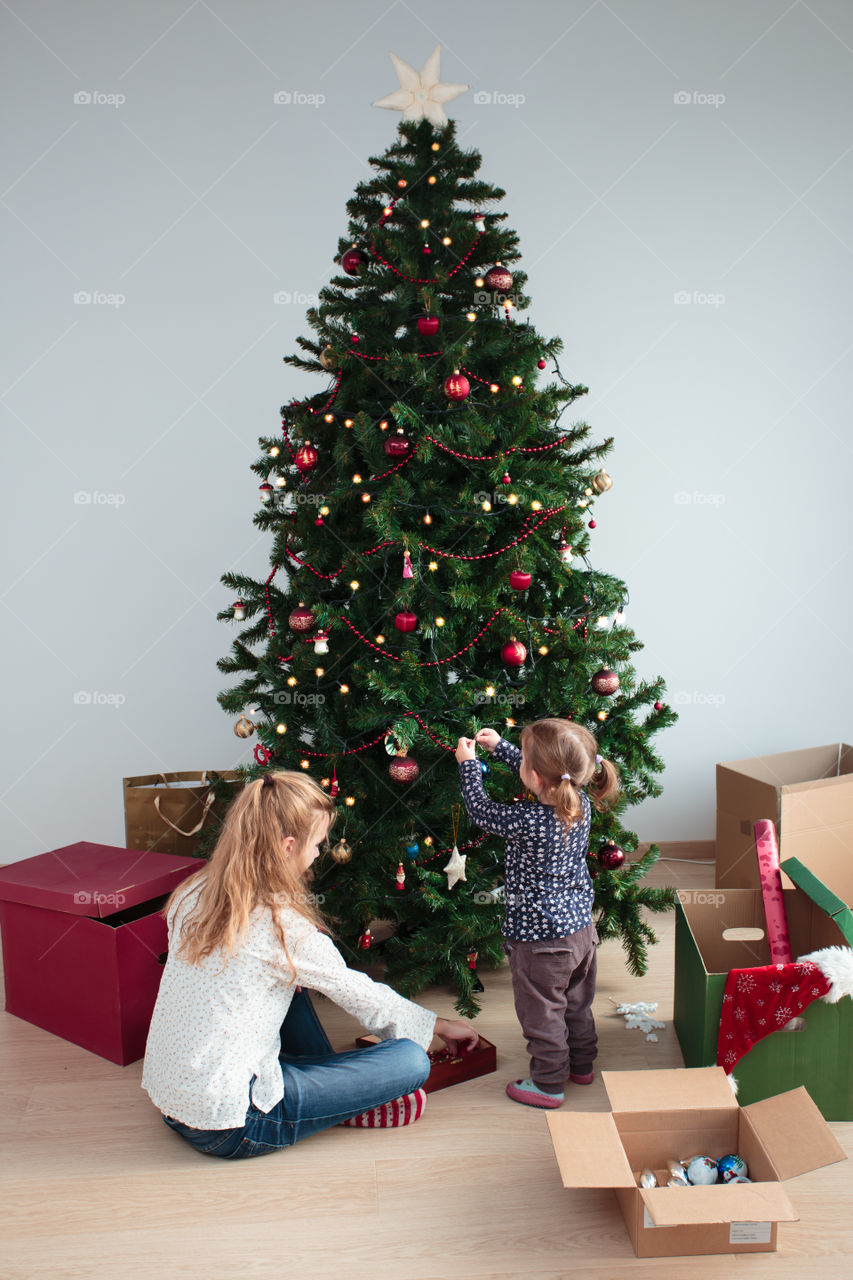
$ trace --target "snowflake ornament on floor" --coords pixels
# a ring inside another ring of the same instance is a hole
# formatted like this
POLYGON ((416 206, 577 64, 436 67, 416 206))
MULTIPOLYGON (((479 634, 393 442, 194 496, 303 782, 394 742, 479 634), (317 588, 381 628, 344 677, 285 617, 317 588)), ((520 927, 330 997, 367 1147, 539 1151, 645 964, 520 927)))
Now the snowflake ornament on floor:
POLYGON ((658 1043, 658 1037, 655 1033, 656 1030, 665 1028, 665 1022, 654 1019, 652 1015, 657 1011, 657 1002, 651 1003, 638 1002, 633 1004, 623 1003, 617 1005, 616 1012, 625 1016, 625 1024, 627 1029, 637 1028, 645 1032, 647 1041, 658 1043))

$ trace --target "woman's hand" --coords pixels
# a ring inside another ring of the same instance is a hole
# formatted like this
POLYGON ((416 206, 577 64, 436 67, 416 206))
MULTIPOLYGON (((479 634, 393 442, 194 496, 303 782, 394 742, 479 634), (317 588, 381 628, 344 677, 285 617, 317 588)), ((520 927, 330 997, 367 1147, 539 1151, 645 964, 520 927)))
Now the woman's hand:
POLYGON ((435 1034, 442 1040, 453 1055, 457 1056, 474 1050, 479 1042, 479 1033, 470 1024, 460 1020, 450 1020, 437 1017, 435 1025, 435 1034))
POLYGON ((483 747, 491 754, 501 739, 501 735, 491 728, 483 728, 476 733, 475 737, 475 741, 483 747))
POLYGON ((476 758, 475 749, 475 739, 459 737, 455 755, 455 759, 459 762, 476 758))

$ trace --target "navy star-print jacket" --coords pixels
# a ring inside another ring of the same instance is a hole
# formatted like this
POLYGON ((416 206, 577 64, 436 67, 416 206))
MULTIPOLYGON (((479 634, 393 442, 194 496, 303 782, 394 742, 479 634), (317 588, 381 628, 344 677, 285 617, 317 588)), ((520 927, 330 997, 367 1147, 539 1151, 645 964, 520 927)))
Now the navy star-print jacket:
MULTIPOLYGON (((593 888, 586 861, 590 827, 590 803, 585 791, 580 792, 584 815, 567 830, 555 817, 553 806, 523 801, 508 805, 491 801, 484 790, 479 760, 466 760, 459 763, 460 786, 467 813, 476 824, 487 831, 505 837, 505 899, 504 936, 513 941, 539 941, 569 935, 587 927, 592 922, 593 888)), ((491 755, 519 773, 522 756, 521 750, 502 738, 491 755)))

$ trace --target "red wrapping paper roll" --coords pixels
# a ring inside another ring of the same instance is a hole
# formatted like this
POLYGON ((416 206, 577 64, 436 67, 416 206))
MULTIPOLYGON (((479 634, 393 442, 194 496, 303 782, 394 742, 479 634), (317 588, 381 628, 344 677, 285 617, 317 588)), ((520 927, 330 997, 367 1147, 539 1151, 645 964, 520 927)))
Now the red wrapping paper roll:
POLYGON ((778 844, 774 822, 765 819, 753 822, 761 886, 771 960, 772 964, 790 964, 794 959, 791 947, 783 894, 778 844))

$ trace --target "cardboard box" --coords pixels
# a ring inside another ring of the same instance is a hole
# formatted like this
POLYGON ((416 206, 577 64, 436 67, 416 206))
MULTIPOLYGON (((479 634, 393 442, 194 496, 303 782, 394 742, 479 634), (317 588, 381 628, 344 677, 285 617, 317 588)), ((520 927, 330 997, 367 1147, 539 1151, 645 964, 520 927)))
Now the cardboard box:
MULTIPOLYGON (((727 888, 760 888, 752 821, 764 818, 775 821, 782 860, 823 848, 853 857, 853 747, 841 742, 822 747, 718 764, 716 768, 716 885, 727 888)), ((783 888, 791 888, 791 881, 783 874, 783 888)))
POLYGON ((202 864, 199 860, 80 842, 0 868, 0 911, 6 995, 6 1011, 122 1066, 143 1057, 148 1029, 165 961, 168 936, 166 920, 156 914, 171 891, 202 864))
POLYGON ((739 1105, 721 1067, 698 1069, 655 1070, 601 1073, 612 1109, 610 1113, 552 1111, 546 1116, 564 1187, 613 1188, 637 1257, 770 1252, 777 1249, 777 1223, 799 1219, 781 1182, 847 1157, 803 1088, 744 1107, 739 1105), (673 1188, 665 1186, 667 1161, 703 1154, 716 1158, 735 1151, 746 1160, 753 1183, 673 1188), (638 1185, 642 1169, 650 1167, 665 1184, 648 1190, 638 1185))
MULTIPOLYGON (((449 1086, 496 1071, 496 1046, 481 1036, 475 1049, 470 1052, 455 1057, 451 1055, 442 1042, 434 1042, 428 1054, 432 1064, 429 1076, 423 1088, 428 1094, 449 1086)), ((378 1043, 378 1036, 366 1035, 356 1038, 356 1044, 361 1047, 378 1043)))
MULTIPOLYGON (((771 963, 762 897, 758 889, 678 890, 676 903, 674 1025, 687 1068, 715 1065, 723 994, 728 971, 771 963)), ((853 1120, 853 1002, 845 997, 835 1005, 816 999, 802 1012, 803 1030, 778 1030, 760 1041, 734 1066, 741 1102, 750 1103, 803 1084, 827 1120, 853 1120)), ((844 904, 853 900, 853 863, 828 854, 822 859, 809 859, 810 873, 793 859, 786 862, 788 872, 809 881, 814 898, 794 886, 783 893, 794 957, 828 946, 853 943, 853 919, 844 904), (828 876, 831 889, 824 885, 823 877, 828 876)))

